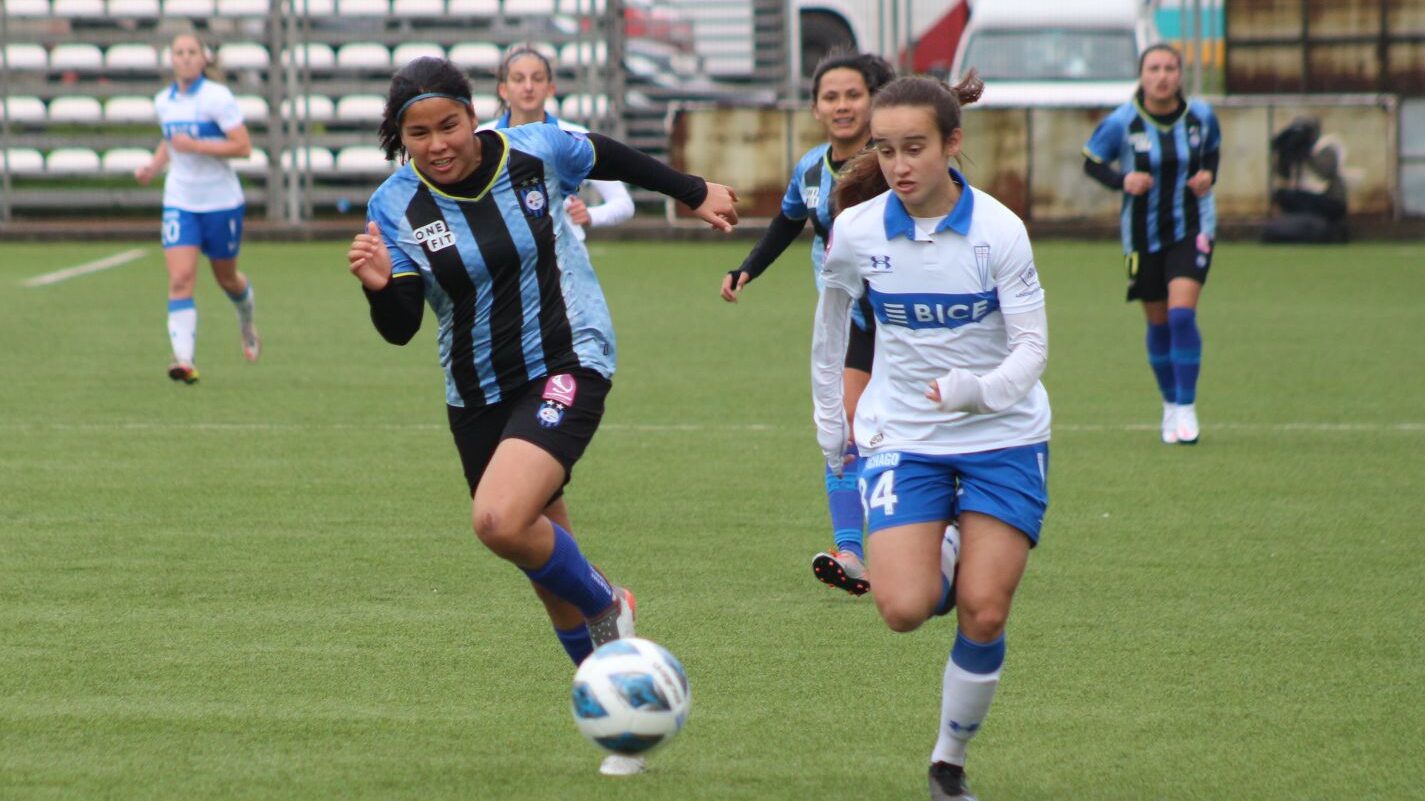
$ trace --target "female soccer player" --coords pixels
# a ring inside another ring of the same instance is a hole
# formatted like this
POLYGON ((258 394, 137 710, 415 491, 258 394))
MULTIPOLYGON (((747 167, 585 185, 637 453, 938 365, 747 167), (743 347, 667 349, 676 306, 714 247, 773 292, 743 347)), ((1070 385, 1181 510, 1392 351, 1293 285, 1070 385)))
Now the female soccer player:
POLYGON ((1086 172, 1108 188, 1123 192, 1121 227, 1129 281, 1127 300, 1141 300, 1146 317, 1148 358, 1164 400, 1161 434, 1164 443, 1196 444, 1200 434, 1195 402, 1202 347, 1195 311, 1213 256, 1216 217, 1213 191, 1220 155, 1220 128, 1211 107, 1200 99, 1185 100, 1181 90, 1183 58, 1171 45, 1159 44, 1147 48, 1140 58, 1140 85, 1133 99, 1119 107, 1101 122, 1084 148, 1086 172))
POLYGON ((848 436, 841 377, 851 307, 857 298, 868 297, 876 318, 876 368, 859 404, 852 429, 863 459, 860 487, 868 514, 868 544, 872 591, 879 613, 892 631, 909 632, 933 616, 958 607, 958 632, 943 676, 940 734, 931 755, 930 798, 972 800, 963 771, 967 743, 980 728, 993 698, 1005 652, 1004 631, 1011 601, 1039 532, 1047 503, 1046 478, 1050 421, 1048 398, 1039 378, 1047 363, 1047 326, 1043 296, 1023 222, 993 197, 972 187, 948 163, 962 151, 961 105, 978 99, 983 84, 972 74, 953 89, 927 78, 901 78, 884 87, 874 99, 871 121, 873 151, 848 164, 838 189, 839 214, 821 274, 823 286, 813 337, 813 392, 819 444, 833 472, 843 463, 848 436), (959 507, 959 562, 947 526, 959 507))
MULTIPOLYGON (((827 142, 810 149, 796 164, 778 215, 739 268, 729 272, 723 279, 721 294, 724 300, 735 303, 744 287, 767 269, 800 234, 810 218, 815 234, 811 250, 812 273, 820 288, 819 272, 825 250, 825 239, 833 218, 832 197, 841 168, 850 158, 865 150, 870 139, 871 96, 896 76, 886 60, 871 54, 833 53, 822 59, 813 74, 813 115, 826 129, 827 142)), ((859 596, 870 588, 865 576, 863 537, 863 511, 857 489, 854 458, 839 475, 827 469, 825 480, 835 548, 815 555, 812 564, 814 574, 820 581, 859 596)), ((855 325, 845 357, 844 392, 848 416, 854 417, 856 405, 870 378, 874 349, 874 321, 861 305, 852 312, 855 325)))
MULTIPOLYGON (((355 237, 348 254, 350 270, 362 283, 377 331, 392 344, 405 345, 420 327, 426 301, 438 319, 437 337, 450 426, 470 490, 474 533, 491 552, 523 569, 546 606, 560 642, 576 665, 598 645, 633 633, 634 598, 627 590, 615 587, 585 557, 572 537, 562 489, 598 426, 615 364, 615 343, 608 309, 585 251, 571 236, 567 216, 550 212, 586 178, 628 180, 683 201, 716 228, 729 232, 737 220, 732 189, 675 171, 621 143, 597 134, 573 134, 548 124, 477 133, 469 82, 459 69, 444 59, 423 58, 406 65, 392 80, 379 136, 388 157, 406 162, 369 198, 367 231, 355 237)), ((604 773, 635 773, 644 769, 641 758, 606 758, 604 773)))
MULTIPOLYGON (((586 128, 558 118, 546 111, 545 103, 556 91, 551 63, 542 53, 527 44, 511 48, 501 63, 497 75, 497 91, 505 108, 504 113, 496 119, 482 124, 480 130, 499 129, 539 122, 554 124, 567 131, 589 133, 586 128)), ((604 227, 617 225, 630 219, 635 211, 632 199, 621 182, 592 180, 585 182, 594 188, 603 202, 590 207, 575 194, 566 197, 564 208, 576 226, 575 233, 581 241, 585 238, 584 226, 604 227)))
POLYGON ((227 159, 247 157, 251 151, 250 138, 232 91, 203 77, 211 58, 197 36, 187 33, 176 36, 170 45, 175 82, 157 94, 154 100, 164 136, 151 161, 134 172, 139 183, 145 185, 168 166, 164 189, 161 235, 168 275, 168 327, 174 359, 167 372, 171 379, 193 385, 200 378, 194 362, 197 316, 193 293, 200 251, 209 258, 214 277, 235 306, 245 359, 256 362, 261 345, 254 321, 254 300, 250 279, 236 268, 244 215, 244 197, 239 181, 227 159))

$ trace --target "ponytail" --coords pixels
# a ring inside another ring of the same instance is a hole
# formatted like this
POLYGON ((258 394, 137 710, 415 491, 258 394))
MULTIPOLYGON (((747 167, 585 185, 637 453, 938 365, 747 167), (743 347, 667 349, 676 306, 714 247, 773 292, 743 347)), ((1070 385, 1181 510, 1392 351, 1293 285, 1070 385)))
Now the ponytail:
MULTIPOLYGON (((973 68, 954 86, 926 77, 903 77, 890 82, 874 96, 871 113, 883 108, 898 107, 921 107, 930 110, 941 138, 947 138, 961 126, 961 107, 978 101, 985 86, 973 68)), ((844 166, 835 188, 834 207, 837 212, 871 199, 887 191, 889 186, 881 169, 873 140, 871 149, 857 156, 844 166)))

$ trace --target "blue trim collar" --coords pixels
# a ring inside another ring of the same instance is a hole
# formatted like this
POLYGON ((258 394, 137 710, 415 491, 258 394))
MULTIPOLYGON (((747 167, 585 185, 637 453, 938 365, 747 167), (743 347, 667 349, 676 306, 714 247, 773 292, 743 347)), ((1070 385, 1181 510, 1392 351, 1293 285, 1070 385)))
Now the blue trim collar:
POLYGON ((176 80, 171 84, 169 94, 170 99, 177 97, 180 91, 186 95, 194 95, 206 80, 205 76, 201 75, 185 90, 180 90, 179 84, 176 80))
MULTIPOLYGON (((967 237, 972 219, 974 202, 971 187, 961 173, 950 167, 949 173, 956 184, 962 188, 960 198, 952 209, 935 228, 936 233, 949 229, 967 237)), ((892 190, 885 206, 884 219, 885 234, 888 241, 902 235, 913 242, 916 238, 916 231, 914 221, 897 195, 892 190)))

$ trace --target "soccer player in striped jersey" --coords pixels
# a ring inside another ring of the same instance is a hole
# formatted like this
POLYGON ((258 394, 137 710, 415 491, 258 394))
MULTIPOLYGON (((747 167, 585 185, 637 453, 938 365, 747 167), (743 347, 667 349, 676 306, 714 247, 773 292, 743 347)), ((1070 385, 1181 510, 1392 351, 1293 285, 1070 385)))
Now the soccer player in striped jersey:
MULTIPOLYGON (((740 267, 726 274, 720 294, 727 301, 735 303, 746 285, 769 267, 801 233, 809 219, 815 235, 811 247, 811 267, 818 289, 826 237, 833 220, 833 195, 840 170, 848 160, 865 150, 870 140, 870 108, 873 95, 896 76, 887 61, 873 54, 833 53, 820 60, 813 73, 812 114, 826 129, 827 141, 809 150, 796 164, 778 214, 740 267)), ((827 469, 824 476, 835 548, 816 554, 811 562, 815 577, 858 597, 868 590, 863 539, 864 514, 857 489, 857 468, 854 459, 839 475, 827 469)), ((874 321, 863 304, 853 310, 854 328, 845 354, 844 393, 848 416, 854 417, 857 402, 869 381, 874 355, 874 321)))
POLYGON ((236 309, 243 354, 250 363, 258 360, 261 344, 254 321, 255 307, 250 279, 236 267, 246 204, 239 181, 228 159, 247 157, 251 151, 250 138, 232 91, 203 76, 210 59, 209 52, 194 34, 186 33, 174 37, 170 48, 175 81, 156 95, 155 104, 164 137, 149 163, 135 170, 135 178, 144 186, 166 168, 161 235, 168 275, 168 327, 173 356, 167 375, 175 381, 192 384, 199 380, 195 359, 197 321, 194 288, 200 252, 209 258, 213 274, 236 309))
MULTIPOLYGON (((435 314, 449 423, 470 490, 474 533, 487 549, 525 571, 545 605, 563 647, 576 665, 599 644, 633 634, 633 594, 612 584, 586 558, 573 537, 562 489, 600 422, 615 366, 615 342, 608 309, 584 247, 576 241, 561 202, 586 178, 629 181, 680 200, 715 227, 729 232, 737 220, 733 190, 677 171, 617 141, 595 134, 583 135, 540 124, 477 133, 469 82, 458 68, 445 59, 423 58, 406 65, 392 80, 380 134, 387 157, 405 162, 369 198, 367 231, 355 237, 348 253, 349 268, 363 286, 375 327, 387 341, 403 346, 418 332, 427 302, 435 314)), ((626 774, 643 770, 642 758, 612 755, 600 767, 603 773, 626 774)))
POLYGON ((909 632, 933 617, 957 609, 958 630, 943 674, 940 729, 930 757, 929 786, 931 801, 974 801, 963 772, 967 744, 984 723, 1005 659, 1004 627, 1031 548, 1037 543, 1046 507, 1050 402, 1039 379, 1048 361, 1046 304, 1024 225, 1015 214, 949 166, 964 144, 960 106, 978 99, 984 84, 972 73, 953 89, 928 78, 899 78, 875 97, 871 119, 872 151, 848 164, 838 187, 839 207, 825 261, 812 345, 812 385, 819 445, 831 470, 844 464, 848 430, 842 398, 843 355, 855 299, 868 296, 876 318, 876 364, 851 426, 863 460, 860 484, 868 515, 867 536, 872 593, 881 617, 894 632, 909 632), (959 552, 946 529, 958 513, 959 552))
MULTIPOLYGON (((556 92, 551 61, 531 45, 520 45, 510 49, 502 61, 497 73, 497 90, 505 109, 499 117, 481 124, 478 130, 501 129, 533 123, 553 124, 565 130, 588 134, 585 127, 556 117, 546 110, 545 103, 556 92)), ((607 227, 617 225, 631 218, 635 210, 631 197, 622 182, 589 180, 584 184, 594 189, 603 202, 590 206, 574 193, 565 198, 565 209, 575 226, 575 234, 582 241, 585 236, 584 227, 607 227)))
POLYGON ((1146 317, 1148 358, 1164 401, 1161 438, 1167 444, 1196 444, 1201 433, 1194 402, 1203 346, 1195 313, 1214 253, 1216 214, 1212 189, 1218 170, 1221 136, 1217 119, 1207 102, 1182 96, 1182 57, 1171 45, 1159 44, 1147 48, 1140 58, 1140 85, 1133 98, 1104 118, 1084 147, 1085 171, 1103 185, 1123 193, 1121 226, 1129 283, 1127 300, 1141 300, 1146 317))

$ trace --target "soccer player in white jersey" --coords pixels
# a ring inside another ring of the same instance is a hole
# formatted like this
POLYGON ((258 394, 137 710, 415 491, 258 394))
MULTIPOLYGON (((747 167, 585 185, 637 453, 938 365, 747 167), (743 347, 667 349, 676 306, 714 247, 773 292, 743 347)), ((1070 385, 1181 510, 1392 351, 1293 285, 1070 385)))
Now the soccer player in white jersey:
MULTIPOLYGON (((468 78, 445 59, 420 58, 405 66, 392 80, 380 133, 387 156, 404 162, 368 199, 368 228, 356 236, 348 253, 349 269, 362 284, 377 331, 389 342, 403 346, 419 331, 427 303, 435 316, 450 427, 468 483, 474 534, 492 553, 521 569, 532 583, 569 658, 577 665, 601 643, 633 634, 634 597, 592 565, 573 537, 563 489, 601 421, 616 362, 615 340, 608 308, 586 251, 571 235, 568 215, 551 212, 587 178, 630 181, 684 202, 702 219, 727 232, 736 224, 735 193, 728 187, 681 173, 622 143, 594 133, 585 135, 542 124, 477 132, 468 78)), ((606 757, 600 772, 624 776, 644 770, 642 757, 617 754, 606 757)))
POLYGON ((135 170, 135 178, 145 186, 166 167, 161 235, 168 275, 168 328, 174 359, 167 372, 173 380, 193 385, 199 377, 195 364, 197 312, 194 300, 194 286, 200 252, 209 258, 214 277, 235 306, 244 356, 250 363, 258 360, 261 344, 254 321, 255 308, 251 281, 236 267, 244 216, 244 198, 240 183, 228 159, 247 157, 251 151, 250 138, 232 91, 207 79, 203 73, 210 60, 207 50, 195 35, 187 33, 176 36, 170 46, 175 81, 156 95, 155 105, 164 136, 149 163, 135 170))
POLYGON ((973 73, 952 90, 936 80, 902 77, 879 91, 872 106, 872 151, 846 166, 837 191, 842 211, 831 232, 813 338, 813 393, 819 445, 833 471, 843 464, 849 432, 843 407, 841 373, 851 305, 866 292, 876 317, 875 362, 851 429, 864 461, 859 484, 868 515, 868 551, 872 593, 882 618, 893 631, 906 632, 955 607, 959 627, 943 676, 940 730, 930 758, 930 797, 935 801, 973 799, 964 775, 966 744, 982 726, 999 680, 1005 653, 1004 631, 1012 599, 1046 512, 1050 408, 1039 378, 1047 363, 1047 324, 1043 298, 1024 224, 1010 211, 948 165, 962 150, 961 105, 976 100, 984 86, 973 73), (960 546, 945 534, 958 506, 960 546))
MULTIPOLYGON (((558 118, 546 110, 546 101, 556 93, 551 62, 545 55, 530 45, 518 45, 510 49, 502 61, 497 73, 497 91, 504 107, 501 116, 480 125, 479 130, 502 129, 533 123, 554 124, 564 130, 588 134, 588 128, 558 118)), ((620 181, 586 180, 585 184, 595 190, 602 202, 591 206, 574 193, 565 198, 564 209, 575 225, 574 233, 581 242, 585 237, 584 227, 610 227, 625 222, 633 216, 635 210, 630 194, 620 181)))

